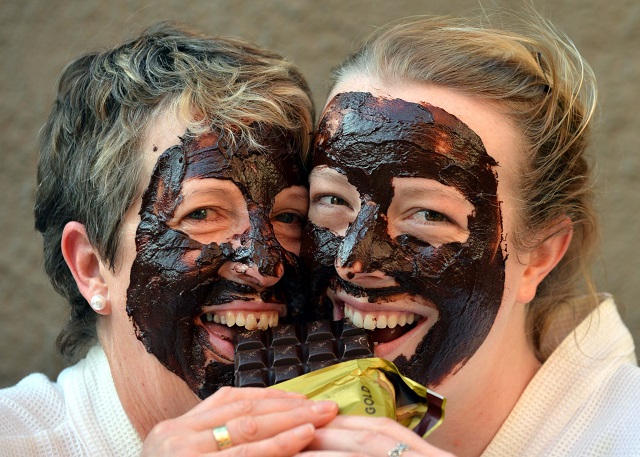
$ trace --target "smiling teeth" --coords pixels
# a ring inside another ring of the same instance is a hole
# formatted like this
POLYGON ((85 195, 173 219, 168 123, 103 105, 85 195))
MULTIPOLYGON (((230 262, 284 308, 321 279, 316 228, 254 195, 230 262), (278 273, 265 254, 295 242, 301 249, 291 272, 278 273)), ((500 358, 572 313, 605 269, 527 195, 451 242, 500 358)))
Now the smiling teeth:
POLYGON ((270 327, 274 327, 278 325, 278 313, 275 311, 269 311, 257 313, 253 312, 233 311, 227 311, 225 312, 216 313, 212 312, 203 314, 203 320, 206 322, 212 322, 230 327, 237 326, 246 328, 248 330, 265 330, 270 327))
POLYGON ((387 328, 394 328, 400 326, 411 325, 421 317, 413 313, 403 312, 386 312, 364 313, 346 304, 344 306, 344 313, 345 317, 349 318, 354 326, 368 330, 387 328))

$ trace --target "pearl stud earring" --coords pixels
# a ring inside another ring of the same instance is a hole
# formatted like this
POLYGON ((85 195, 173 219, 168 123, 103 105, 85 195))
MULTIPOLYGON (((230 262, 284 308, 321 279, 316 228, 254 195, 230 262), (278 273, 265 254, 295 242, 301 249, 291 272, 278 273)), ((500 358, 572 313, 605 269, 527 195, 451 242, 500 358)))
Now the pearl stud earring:
POLYGON ((90 303, 90 305, 95 311, 99 311, 103 310, 106 306, 107 302, 105 297, 99 294, 97 294, 92 296, 90 303))

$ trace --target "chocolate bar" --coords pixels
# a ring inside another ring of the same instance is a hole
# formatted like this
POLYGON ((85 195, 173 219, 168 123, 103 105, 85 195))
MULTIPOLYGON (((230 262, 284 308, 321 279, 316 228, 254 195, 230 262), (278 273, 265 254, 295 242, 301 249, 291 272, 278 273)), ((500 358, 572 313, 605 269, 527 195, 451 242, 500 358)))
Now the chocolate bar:
POLYGON ((242 332, 235 337, 234 384, 238 387, 267 387, 337 363, 355 359, 373 357, 373 341, 364 329, 355 327, 344 319, 340 321, 321 320, 302 324, 286 324, 265 330, 242 332))

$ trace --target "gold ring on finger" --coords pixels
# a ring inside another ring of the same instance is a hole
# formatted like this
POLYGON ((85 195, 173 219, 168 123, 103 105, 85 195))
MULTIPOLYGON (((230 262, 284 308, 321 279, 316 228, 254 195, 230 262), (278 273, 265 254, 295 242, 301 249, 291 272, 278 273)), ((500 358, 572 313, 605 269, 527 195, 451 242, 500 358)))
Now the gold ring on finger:
POLYGON ((228 448, 232 446, 232 442, 230 437, 229 432, 227 427, 223 425, 224 426, 217 427, 213 429, 213 436, 216 442, 218 450, 223 450, 228 448))

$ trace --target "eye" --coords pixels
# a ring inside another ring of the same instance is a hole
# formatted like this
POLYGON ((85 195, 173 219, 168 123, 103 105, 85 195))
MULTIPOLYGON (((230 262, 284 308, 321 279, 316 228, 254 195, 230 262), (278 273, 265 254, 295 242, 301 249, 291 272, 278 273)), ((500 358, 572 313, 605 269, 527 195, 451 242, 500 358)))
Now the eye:
POLYGON ((468 227, 469 216, 473 213, 474 207, 457 188, 445 185, 433 179, 421 178, 394 178, 392 183, 394 192, 392 200, 387 213, 389 233, 393 239, 401 235, 409 235, 427 243, 434 247, 454 242, 463 243, 468 239, 470 233, 468 227))
POLYGON ((191 222, 195 223, 207 221, 210 222, 214 222, 221 216, 220 211, 212 208, 201 208, 188 213, 184 216, 183 220, 187 222, 191 222))
POLYGON ((336 234, 344 235, 351 223, 355 220, 361 205, 360 191, 349 182, 346 175, 334 169, 325 167, 315 167, 309 176, 310 196, 310 203, 308 219, 313 225, 326 229, 336 234))
POLYGON ((285 212, 277 215, 273 218, 275 221, 280 222, 286 224, 304 224, 304 219, 300 215, 293 213, 289 212, 285 212))
POLYGON ((302 186, 293 186, 284 189, 276 195, 270 217, 270 222, 277 240, 284 249, 297 255, 300 251, 302 232, 306 220, 309 203, 309 197, 307 189, 302 186))
POLYGON ((436 211, 430 210, 421 210, 414 213, 414 218, 419 221, 430 222, 447 222, 451 220, 448 217, 441 213, 436 211))
POLYGON ((316 201, 321 204, 327 205, 340 206, 350 206, 345 200, 337 196, 333 195, 326 195, 322 196, 316 197, 316 201))
POLYGON ((208 210, 204 208, 193 211, 185 216, 186 219, 202 221, 202 220, 206 220, 207 216, 207 212, 208 210))

